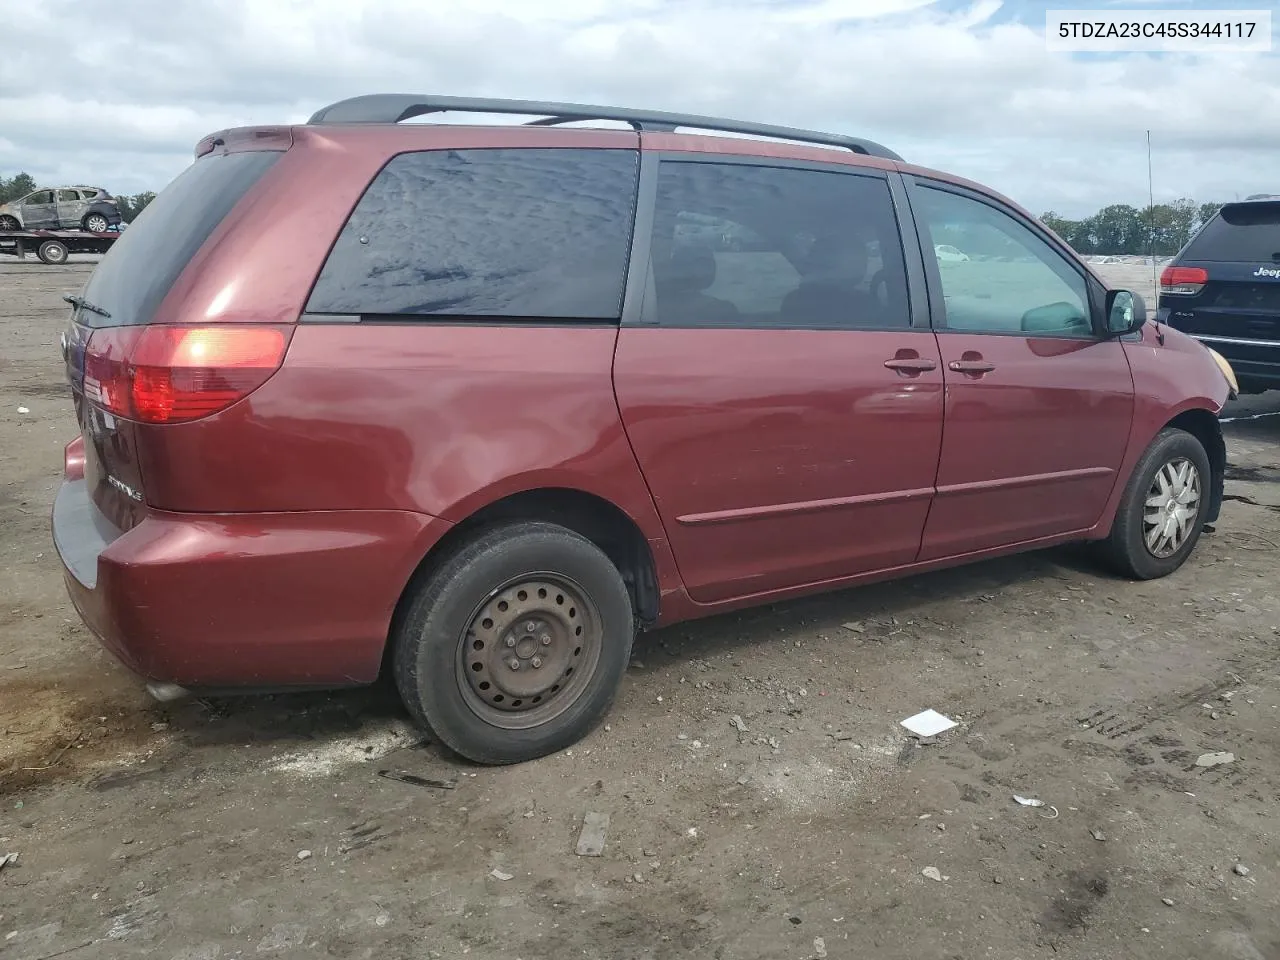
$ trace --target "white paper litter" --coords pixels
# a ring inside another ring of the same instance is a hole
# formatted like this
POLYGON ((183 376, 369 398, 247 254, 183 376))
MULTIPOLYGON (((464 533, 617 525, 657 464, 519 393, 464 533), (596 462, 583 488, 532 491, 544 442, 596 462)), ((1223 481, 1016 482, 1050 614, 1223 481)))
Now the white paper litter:
POLYGON ((25 406, 19 406, 16 411, 21 415, 25 415, 30 413, 30 409, 25 406))
POLYGON ((931 737, 957 726, 956 722, 932 709, 928 709, 920 713, 901 721, 901 725, 919 737, 931 737))
POLYGON ((1046 804, 1042 800, 1014 795, 1013 799, 1019 804, 1023 806, 1036 807, 1042 807, 1046 804))
POLYGON ((1232 752, 1215 752, 1200 755, 1195 762, 1195 765, 1201 767, 1212 767, 1234 762, 1236 758, 1232 752))
POLYGON ((490 876, 496 880, 505 882, 513 879, 513 874, 508 873, 496 868, 490 872, 490 876))
POLYGON ((937 868, 932 866, 928 866, 922 869, 921 873, 925 878, 933 880, 937 882, 943 882, 943 876, 937 868))

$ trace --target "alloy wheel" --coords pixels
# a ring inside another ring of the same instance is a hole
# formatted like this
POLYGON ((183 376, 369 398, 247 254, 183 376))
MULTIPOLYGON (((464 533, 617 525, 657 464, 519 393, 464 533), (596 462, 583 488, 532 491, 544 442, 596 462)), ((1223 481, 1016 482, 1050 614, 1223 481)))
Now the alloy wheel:
POLYGON ((1200 472, 1193 462, 1185 458, 1177 458, 1166 463, 1156 472, 1145 501, 1143 520, 1143 538, 1148 551, 1157 559, 1165 559, 1177 553, 1188 540, 1200 511, 1201 489, 1200 472))

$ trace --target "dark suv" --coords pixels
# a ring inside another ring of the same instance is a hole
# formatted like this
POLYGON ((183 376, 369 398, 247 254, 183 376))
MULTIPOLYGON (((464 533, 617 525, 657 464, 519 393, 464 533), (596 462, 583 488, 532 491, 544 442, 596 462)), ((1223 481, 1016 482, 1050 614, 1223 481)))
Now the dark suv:
POLYGON ((1225 453, 1217 415, 1233 391, 1230 368, 1190 337, 1146 325, 1141 298, 1106 286, 1064 243, 1018 206, 973 183, 916 166, 870 140, 707 118, 572 105, 386 95, 357 98, 321 110, 304 126, 225 130, 200 142, 196 159, 116 242, 77 297, 62 343, 82 435, 70 444, 51 522, 70 595, 87 624, 156 692, 366 684, 389 668, 412 715, 458 753, 489 764, 524 760, 573 744, 605 713, 623 676, 636 631, 728 610, 1071 541, 1094 541, 1117 568, 1138 579, 1165 576, 1180 567, 1221 505, 1225 453), (535 123, 489 126, 397 123, 447 110, 537 115, 535 123), (633 129, 565 128, 566 120, 620 120, 633 129), (740 135, 677 133, 680 126, 740 135))
POLYGON ((1242 392, 1259 392, 1280 387, 1280 196, 1261 195, 1224 205, 1183 248, 1161 274, 1158 304, 1158 319, 1218 350, 1235 368, 1242 392))

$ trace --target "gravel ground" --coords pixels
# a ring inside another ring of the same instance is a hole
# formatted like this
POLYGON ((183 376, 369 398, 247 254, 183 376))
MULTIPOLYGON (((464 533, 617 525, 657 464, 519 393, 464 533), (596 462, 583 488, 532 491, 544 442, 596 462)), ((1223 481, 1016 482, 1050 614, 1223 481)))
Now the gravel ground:
POLYGON ((1280 627, 1280 397, 1250 398, 1229 413, 1230 496, 1220 523, 1179 575, 1146 585, 1112 579, 1072 550, 1053 551, 726 616, 642 637, 610 723, 570 752, 510 769, 471 768, 420 742, 388 689, 159 705, 85 633, 65 597, 46 519, 74 422, 54 344, 66 313, 58 295, 79 288, 91 266, 0 263, 0 771, 0 852, 20 855, 0 872, 0 958, 213 960, 263 955, 282 958, 792 958, 1269 960, 1280 956, 1280 627), (960 725, 925 744, 906 736, 897 722, 927 707, 943 711, 960 725), (609 816, 602 856, 574 854, 586 814, 609 816), (454 790, 412 785, 378 776, 384 768, 457 781, 454 790), (1233 762, 1202 768, 1196 758, 1222 750, 1233 762), (1014 794, 1044 801, 1024 808, 1014 794))

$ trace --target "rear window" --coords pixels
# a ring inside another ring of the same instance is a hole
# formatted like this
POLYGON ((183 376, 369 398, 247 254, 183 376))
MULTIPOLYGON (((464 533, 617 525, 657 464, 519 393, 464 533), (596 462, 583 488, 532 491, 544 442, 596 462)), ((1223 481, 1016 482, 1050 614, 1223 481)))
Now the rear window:
POLYGON ((1280 201, 1273 201, 1226 204, 1216 216, 1209 221, 1183 252, 1182 259, 1204 261, 1259 261, 1268 262, 1280 255, 1280 201))
POLYGON ((139 215, 106 254, 92 276, 82 296, 111 314, 110 318, 81 310, 78 320, 92 326, 112 326, 150 323, 159 305, 184 268, 231 209, 282 155, 279 151, 254 151, 207 156, 197 160, 170 183, 139 215))
POLYGON ((340 315, 595 319, 616 320, 620 315, 635 210, 638 176, 638 152, 626 150, 540 149, 475 149, 406 153, 393 158, 372 182, 341 232, 309 298, 308 312, 340 315))

